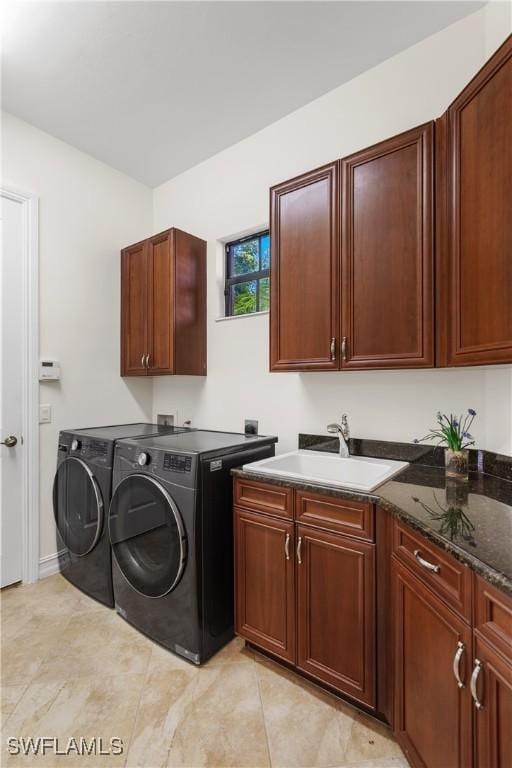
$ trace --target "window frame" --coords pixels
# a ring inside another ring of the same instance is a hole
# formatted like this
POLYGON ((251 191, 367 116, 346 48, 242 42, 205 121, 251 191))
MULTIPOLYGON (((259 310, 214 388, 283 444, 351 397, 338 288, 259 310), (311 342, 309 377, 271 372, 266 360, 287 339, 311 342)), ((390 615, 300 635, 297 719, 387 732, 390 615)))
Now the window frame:
POLYGON ((265 229, 225 243, 225 283, 224 287, 225 305, 225 317, 243 317, 263 311, 269 310, 260 310, 260 298, 259 281, 268 277, 270 286, 270 234, 269 229, 265 229), (261 265, 261 241, 264 236, 269 236, 269 267, 265 269, 261 269, 239 275, 231 275, 231 249, 245 242, 258 239, 260 267, 261 265), (254 312, 248 312, 241 314, 234 314, 233 309, 232 293, 231 289, 234 285, 255 280, 258 281, 256 296, 256 308, 254 312))

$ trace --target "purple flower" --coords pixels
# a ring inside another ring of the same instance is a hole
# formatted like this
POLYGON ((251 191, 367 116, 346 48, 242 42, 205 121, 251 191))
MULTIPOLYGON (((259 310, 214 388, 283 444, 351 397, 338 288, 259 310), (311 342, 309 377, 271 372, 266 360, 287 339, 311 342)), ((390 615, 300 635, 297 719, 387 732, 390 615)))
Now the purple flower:
POLYGON ((468 412, 472 417, 476 416, 476 411, 474 409, 470 408, 469 407, 468 412))
POLYGON ((473 439, 472 435, 468 432, 464 432, 463 435, 464 438, 469 439, 473 439))
POLYGON ((415 438, 412 442, 416 444, 420 442, 419 439, 415 438))
POLYGON ((453 427, 457 428, 459 425, 459 423, 455 418, 452 423, 453 425, 453 427))

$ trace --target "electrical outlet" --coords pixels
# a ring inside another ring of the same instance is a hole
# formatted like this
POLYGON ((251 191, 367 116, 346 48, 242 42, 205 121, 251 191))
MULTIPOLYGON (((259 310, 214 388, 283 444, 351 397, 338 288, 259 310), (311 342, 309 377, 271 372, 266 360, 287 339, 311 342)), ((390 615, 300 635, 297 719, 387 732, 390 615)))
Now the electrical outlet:
POLYGON ((52 413, 51 405, 47 404, 40 404, 39 409, 39 423, 42 424, 47 423, 51 423, 52 413))
POLYGON ((167 426, 175 426, 177 423, 177 412, 173 413, 157 414, 157 424, 167 426))

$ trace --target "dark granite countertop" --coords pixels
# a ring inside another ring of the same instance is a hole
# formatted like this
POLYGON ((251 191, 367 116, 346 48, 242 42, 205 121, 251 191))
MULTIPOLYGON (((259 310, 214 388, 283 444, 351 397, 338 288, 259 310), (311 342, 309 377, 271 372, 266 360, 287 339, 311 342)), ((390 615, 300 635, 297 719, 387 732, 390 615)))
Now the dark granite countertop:
MULTIPOLYGON (((512 596, 512 458, 477 450, 470 452, 470 474, 468 482, 449 479, 445 475, 442 450, 408 444, 350 440, 351 454, 408 461, 410 465, 392 479, 384 483, 369 494, 336 488, 331 486, 291 480, 235 469, 234 474, 278 485, 284 485, 306 490, 323 492, 334 497, 369 501, 380 505, 423 534, 427 538, 465 563, 484 578, 512 596)), ((299 447, 332 452, 337 449, 337 438, 299 435, 299 447)))

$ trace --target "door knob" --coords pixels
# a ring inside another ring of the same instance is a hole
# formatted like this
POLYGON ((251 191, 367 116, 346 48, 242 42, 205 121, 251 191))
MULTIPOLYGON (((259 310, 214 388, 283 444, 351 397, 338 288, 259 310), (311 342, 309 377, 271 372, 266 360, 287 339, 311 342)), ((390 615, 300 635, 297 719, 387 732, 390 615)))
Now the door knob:
POLYGON ((17 444, 18 440, 17 439, 14 435, 9 435, 2 441, 0 441, 0 445, 1 443, 7 447, 13 447, 17 444))

